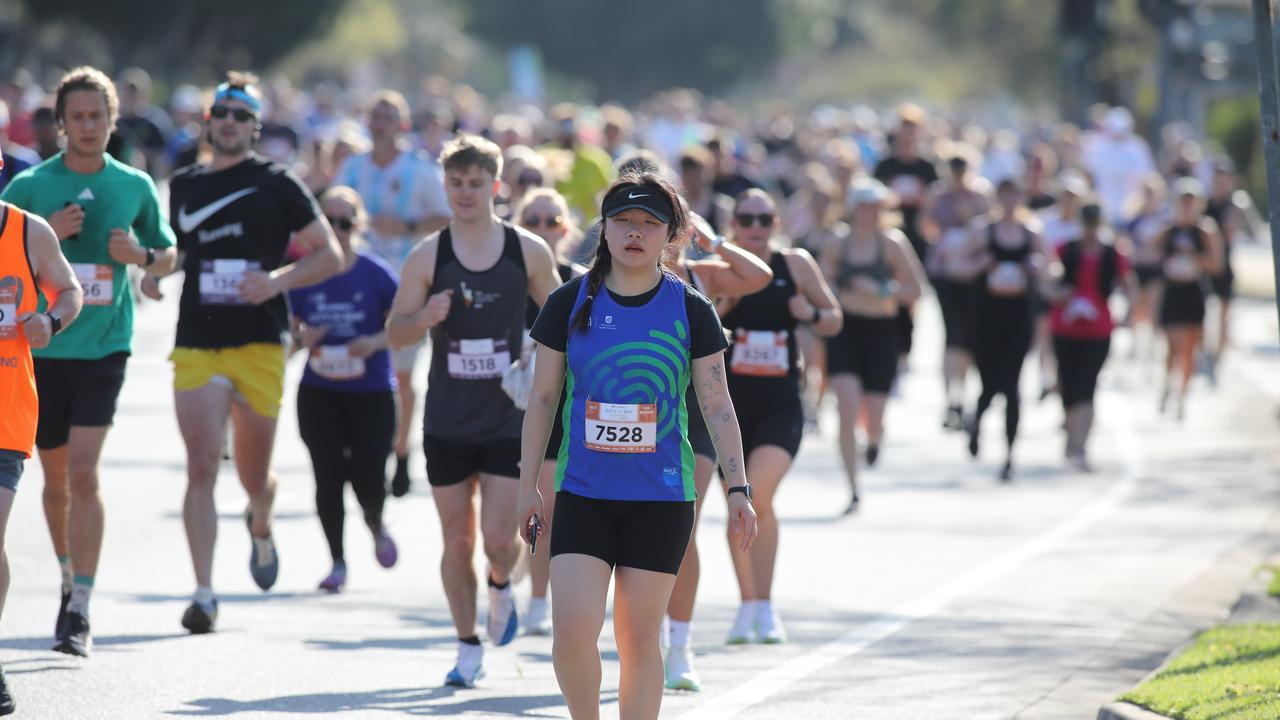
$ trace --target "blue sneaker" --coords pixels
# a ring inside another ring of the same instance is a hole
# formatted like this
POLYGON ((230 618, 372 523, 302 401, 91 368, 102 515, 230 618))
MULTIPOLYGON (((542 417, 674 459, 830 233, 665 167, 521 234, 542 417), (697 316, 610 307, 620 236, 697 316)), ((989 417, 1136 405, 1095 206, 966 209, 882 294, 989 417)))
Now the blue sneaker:
POLYGON ((264 591, 269 590, 275 583, 278 577, 279 567, 279 557, 271 534, 264 538, 258 538, 252 534, 252 518, 251 511, 246 509, 245 516, 246 524, 250 531, 251 547, 251 555, 249 564, 251 575, 256 584, 264 591))
POLYGON ((484 650, 482 645, 473 645, 459 641, 457 645, 458 649, 458 657, 456 665, 446 676, 445 684, 449 686, 467 688, 474 688, 478 680, 483 679, 485 672, 483 665, 483 658, 484 650))
POLYGON ((500 647, 509 644, 516 636, 519 625, 515 599, 511 588, 508 584, 507 588, 500 589, 489 586, 489 612, 487 628, 490 641, 496 646, 500 647))

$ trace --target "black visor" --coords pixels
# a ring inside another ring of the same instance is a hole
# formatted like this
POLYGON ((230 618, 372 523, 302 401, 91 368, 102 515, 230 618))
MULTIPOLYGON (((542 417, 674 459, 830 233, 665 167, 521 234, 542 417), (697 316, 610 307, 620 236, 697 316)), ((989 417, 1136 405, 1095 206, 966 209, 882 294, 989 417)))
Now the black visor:
POLYGON ((602 204, 602 217, 609 218, 629 209, 640 209, 645 210, 664 223, 670 223, 674 211, 669 197, 659 190, 650 186, 628 183, 617 187, 606 196, 602 204))

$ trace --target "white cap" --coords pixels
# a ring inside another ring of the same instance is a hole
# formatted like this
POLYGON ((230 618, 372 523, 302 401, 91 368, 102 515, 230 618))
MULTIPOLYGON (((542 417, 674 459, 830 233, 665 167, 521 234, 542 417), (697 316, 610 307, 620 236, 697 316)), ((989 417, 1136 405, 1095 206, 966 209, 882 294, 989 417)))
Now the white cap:
POLYGON ((1177 179, 1172 186, 1172 197, 1176 198, 1189 195, 1197 197, 1204 197, 1204 189, 1203 185, 1198 179, 1189 176, 1185 176, 1177 179))
POLYGON ((889 192, 885 185, 879 181, 871 178, 860 178, 851 185, 846 200, 846 207, 853 208, 866 204, 879 204, 887 199, 889 192))
POLYGON ((1104 128, 1111 132, 1118 134, 1126 134, 1132 131, 1134 124, 1134 119, 1129 110, 1123 107, 1113 107, 1106 113, 1103 123, 1104 128))
POLYGON ((1062 175, 1059 180, 1060 187, 1063 193, 1070 194, 1082 199, 1087 198, 1091 192, 1088 183, 1077 174, 1068 172, 1062 175))

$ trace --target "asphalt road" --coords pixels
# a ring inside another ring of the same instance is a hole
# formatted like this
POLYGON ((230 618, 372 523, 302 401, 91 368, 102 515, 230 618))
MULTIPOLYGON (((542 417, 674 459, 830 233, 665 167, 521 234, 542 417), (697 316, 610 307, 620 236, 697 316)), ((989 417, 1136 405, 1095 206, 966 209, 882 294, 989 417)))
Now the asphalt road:
MULTIPOLYGON (((834 448, 834 416, 823 415, 821 433, 809 435, 777 501, 783 525, 775 598, 792 641, 780 646, 726 647, 723 642, 738 602, 724 543, 724 503, 711 496, 702 524, 703 574, 694 637, 703 693, 667 693, 664 718, 1092 718, 1099 706, 1132 685, 1193 629, 1195 617, 1170 610, 1198 592, 1211 616, 1241 578, 1221 569, 1275 538, 1280 497, 1275 439, 1280 387, 1275 308, 1263 302, 1242 302, 1237 310, 1236 347, 1221 369, 1218 388, 1197 379, 1185 423, 1156 415, 1157 372, 1152 363, 1129 360, 1127 339, 1119 339, 1103 382, 1093 454, 1100 471, 1091 475, 1068 472, 1062 466, 1061 408, 1052 400, 1025 408, 1016 483, 996 484, 1003 434, 999 405, 988 415, 981 462, 968 459, 962 436, 941 430, 938 323, 926 300, 913 368, 891 406, 881 464, 864 475, 864 511, 841 518, 847 492, 834 448)), ((293 362, 274 464, 281 480, 275 531, 282 558, 281 578, 272 593, 259 593, 246 570, 249 546, 241 517, 245 499, 230 467, 224 467, 217 496, 222 520, 214 577, 222 608, 218 634, 188 637, 177 622, 194 585, 180 515, 185 455, 172 413, 169 364, 177 280, 169 280, 170 300, 140 311, 135 352, 103 464, 108 535, 91 610, 97 648, 88 662, 49 652, 59 580, 41 509, 39 463, 28 463, 7 534, 13 581, 1 629, 0 657, 20 706, 19 718, 276 717, 298 714, 359 718, 444 715, 566 717, 550 663, 550 639, 524 638, 487 654, 488 678, 474 691, 440 687, 453 661, 454 638, 437 571, 441 542, 419 455, 415 453, 415 494, 389 504, 387 521, 401 547, 401 563, 389 572, 375 565, 371 540, 357 522, 347 524, 349 590, 335 597, 314 591, 329 564, 313 503, 309 461, 297 434, 292 392, 301 368, 293 362)), ((603 639, 605 716, 616 716, 617 666, 608 622, 603 639)), ((1030 397, 1036 386, 1030 370, 1024 380, 1030 397)))

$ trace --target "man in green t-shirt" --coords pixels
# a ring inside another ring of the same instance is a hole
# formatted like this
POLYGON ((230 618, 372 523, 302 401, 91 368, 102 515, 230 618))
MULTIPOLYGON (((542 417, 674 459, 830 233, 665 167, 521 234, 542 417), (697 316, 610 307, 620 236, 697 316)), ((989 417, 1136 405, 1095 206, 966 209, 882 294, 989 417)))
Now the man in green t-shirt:
POLYGON ((113 82, 97 69, 82 66, 64 75, 56 92, 55 118, 66 139, 66 150, 15 177, 0 198, 49 221, 84 291, 84 308, 76 323, 54 337, 47 347, 33 352, 40 411, 36 442, 45 477, 44 508, 62 573, 62 598, 55 631, 56 651, 87 657, 91 646, 87 608, 103 540, 104 511, 99 489, 99 460, 123 382, 132 339, 134 303, 127 265, 137 265, 157 274, 171 273, 176 259, 173 231, 161 215, 156 187, 147 175, 110 157, 105 151, 119 111, 113 82))

